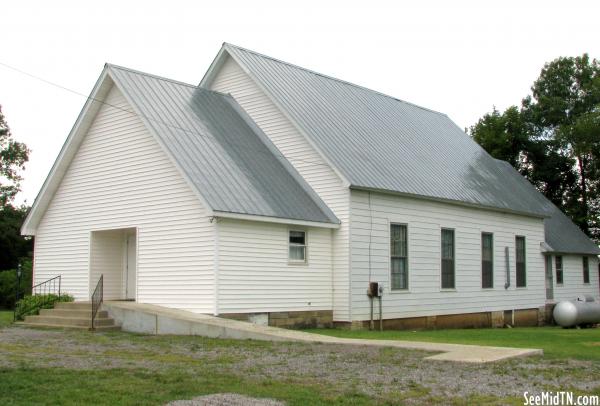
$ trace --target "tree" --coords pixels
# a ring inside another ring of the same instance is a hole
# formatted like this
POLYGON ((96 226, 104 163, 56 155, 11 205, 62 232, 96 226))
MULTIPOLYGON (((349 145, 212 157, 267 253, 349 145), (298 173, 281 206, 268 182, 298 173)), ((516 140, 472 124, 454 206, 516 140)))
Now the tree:
POLYGON ((24 143, 17 142, 13 138, 9 127, 2 112, 0 105, 0 210, 13 201, 15 196, 20 190, 20 183, 22 179, 20 172, 28 160, 30 151, 24 143))
POLYGON ((527 146, 529 142, 527 131, 519 110, 516 106, 511 106, 502 114, 494 107, 491 113, 485 114, 475 125, 470 128, 470 134, 480 145, 494 157, 508 162, 516 168, 521 169, 522 163, 521 161, 522 153, 527 150, 527 146))
POLYGON ((587 233, 595 237, 599 237, 593 227, 594 219, 598 214, 590 211, 590 207, 597 205, 599 180, 597 168, 600 146, 600 65, 597 60, 590 60, 589 55, 585 54, 579 57, 561 57, 545 65, 539 77, 532 86, 532 95, 523 100, 523 108, 528 111, 532 123, 538 130, 538 138, 554 140, 564 150, 564 154, 577 162, 574 168, 578 183, 568 205, 575 211, 570 213, 574 221, 587 233))
POLYGON ((27 207, 13 207, 14 196, 19 192, 22 178, 20 172, 29 158, 29 149, 24 144, 14 140, 0 108, 0 271, 16 268, 19 261, 25 258, 31 258, 31 254, 33 242, 30 238, 25 238, 20 235, 20 228, 27 212, 27 207))
POLYGON ((600 240, 600 220, 598 211, 600 201, 600 64, 585 54, 579 57, 562 57, 546 64, 531 89, 532 93, 523 99, 520 108, 513 106, 501 113, 494 108, 492 112, 485 115, 470 129, 470 133, 476 141, 494 157, 508 161, 525 176, 548 198, 564 211, 591 237, 600 240))
POLYGON ((16 208, 10 205, 5 205, 0 211, 0 272, 9 269, 15 269, 20 261, 24 258, 32 258, 33 242, 32 238, 26 238, 20 235, 20 228, 24 220, 27 213, 27 207, 22 207, 16 208))

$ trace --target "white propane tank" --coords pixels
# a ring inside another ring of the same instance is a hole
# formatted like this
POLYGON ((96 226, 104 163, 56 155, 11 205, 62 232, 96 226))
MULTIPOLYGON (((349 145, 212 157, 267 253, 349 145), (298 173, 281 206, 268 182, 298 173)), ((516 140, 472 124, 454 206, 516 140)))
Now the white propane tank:
POLYGON ((561 301, 554 307, 553 314, 554 319, 557 324, 563 327, 571 327, 581 325, 586 325, 600 323, 600 303, 589 297, 582 297, 572 301, 561 301))

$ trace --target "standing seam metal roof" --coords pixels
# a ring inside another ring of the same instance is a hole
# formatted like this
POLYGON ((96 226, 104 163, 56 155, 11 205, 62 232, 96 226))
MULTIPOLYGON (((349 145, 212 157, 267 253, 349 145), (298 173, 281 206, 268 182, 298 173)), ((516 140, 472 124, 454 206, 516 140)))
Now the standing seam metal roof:
POLYGON ((545 241, 553 251, 560 253, 582 254, 593 255, 600 255, 600 248, 556 206, 542 194, 506 161, 496 160, 504 175, 508 179, 514 179, 516 184, 520 188, 519 193, 528 193, 539 202, 539 204, 544 206, 550 217, 544 219, 545 231, 545 241))
POLYGON ((226 43, 223 47, 278 104, 350 183, 353 188, 375 189, 463 203, 542 217, 548 215, 545 207, 529 193, 516 193, 515 179, 505 179, 501 170, 492 157, 488 154, 444 114, 438 113, 347 82, 342 81, 226 43))
POLYGON ((153 131, 200 194, 214 211, 237 213, 297 220, 331 223, 340 222, 288 163, 277 156, 277 150, 230 96, 197 87, 112 65, 107 65, 111 76, 144 121, 153 131))

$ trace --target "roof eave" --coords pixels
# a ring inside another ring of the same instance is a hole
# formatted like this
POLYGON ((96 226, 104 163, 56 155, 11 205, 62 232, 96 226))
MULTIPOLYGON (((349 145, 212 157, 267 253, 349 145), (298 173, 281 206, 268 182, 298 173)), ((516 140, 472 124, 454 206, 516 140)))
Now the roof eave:
POLYGON ((226 43, 223 43, 221 48, 213 60, 207 71, 205 73, 198 86, 207 88, 207 84, 212 82, 213 77, 217 73, 219 69, 223 64, 225 60, 223 54, 227 52, 225 48, 226 48, 226 43))
POLYGON ((550 217, 549 215, 540 213, 526 212, 504 208, 468 202, 422 195, 413 194, 391 190, 355 185, 350 185, 350 189, 355 190, 359 190, 379 193, 411 198, 436 202, 477 209, 524 216, 542 219, 550 217))
POLYGON ((548 255, 571 255, 590 256, 600 256, 600 251, 593 252, 587 251, 575 251, 555 250, 551 250, 553 251, 549 251, 543 252, 543 254, 548 255))
POLYGON ((47 208, 66 172, 70 163, 82 140, 82 136, 87 130, 91 124, 93 117, 100 107, 101 103, 101 98, 107 94, 113 84, 107 80, 109 66, 105 65, 91 92, 87 99, 61 149, 51 169, 37 195, 27 216, 24 221, 20 231, 22 235, 34 236, 37 232, 37 228, 47 208))
POLYGON ((239 213, 218 211, 214 211, 212 216, 219 218, 226 218, 231 219, 262 222, 283 224, 303 226, 310 227, 314 227, 334 229, 338 229, 341 225, 339 223, 335 223, 305 220, 299 219, 292 219, 277 217, 260 215, 256 215, 239 213))

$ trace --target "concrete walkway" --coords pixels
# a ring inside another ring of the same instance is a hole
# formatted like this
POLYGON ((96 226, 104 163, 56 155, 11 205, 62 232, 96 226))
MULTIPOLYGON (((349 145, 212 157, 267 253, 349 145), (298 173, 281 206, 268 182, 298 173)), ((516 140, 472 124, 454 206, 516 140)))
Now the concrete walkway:
POLYGON ((412 341, 359 339, 341 338, 259 325, 180 310, 167 308, 159 306, 129 302, 106 302, 103 306, 122 328, 123 331, 152 334, 196 335, 215 338, 249 339, 271 341, 284 341, 389 347, 439 352, 424 359, 476 363, 484 363, 502 360, 510 358, 544 354, 541 349, 529 349, 421 342, 412 341))

